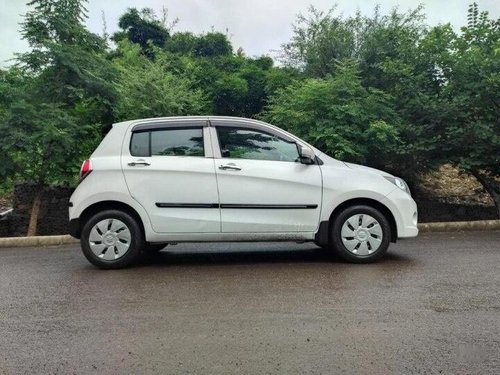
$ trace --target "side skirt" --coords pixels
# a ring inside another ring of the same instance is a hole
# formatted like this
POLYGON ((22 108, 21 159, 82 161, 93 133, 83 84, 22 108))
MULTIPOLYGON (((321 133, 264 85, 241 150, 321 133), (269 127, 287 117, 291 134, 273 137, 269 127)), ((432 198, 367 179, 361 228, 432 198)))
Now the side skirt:
POLYGON ((284 241, 293 242, 301 242, 314 241, 316 233, 314 232, 277 232, 255 233, 169 233, 153 233, 146 233, 146 241, 151 242, 227 242, 280 242, 284 241))

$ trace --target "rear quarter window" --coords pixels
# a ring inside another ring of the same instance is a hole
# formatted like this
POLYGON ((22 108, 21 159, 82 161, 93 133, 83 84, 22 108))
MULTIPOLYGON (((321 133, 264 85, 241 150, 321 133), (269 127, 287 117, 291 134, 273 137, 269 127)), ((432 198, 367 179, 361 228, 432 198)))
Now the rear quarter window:
POLYGON ((130 145, 130 152, 132 156, 142 157, 155 156, 192 156, 205 157, 204 149, 203 128, 190 128, 181 129, 163 129, 135 132, 132 133, 130 145))
POLYGON ((150 132, 135 132, 137 133, 132 133, 132 137, 130 147, 130 152, 132 156, 146 157, 150 155, 150 132))

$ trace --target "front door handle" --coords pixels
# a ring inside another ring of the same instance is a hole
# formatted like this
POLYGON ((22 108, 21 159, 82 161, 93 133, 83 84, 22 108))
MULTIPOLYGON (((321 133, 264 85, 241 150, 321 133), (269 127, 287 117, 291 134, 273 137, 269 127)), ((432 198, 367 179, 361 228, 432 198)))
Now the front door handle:
POLYGON ((142 159, 140 159, 138 160, 133 162, 129 162, 128 165, 131 166, 150 166, 150 163, 149 163, 142 159))
POLYGON ((227 163, 229 164, 221 165, 220 164, 219 169, 224 170, 231 170, 240 171, 241 169, 241 168, 232 163, 227 163))

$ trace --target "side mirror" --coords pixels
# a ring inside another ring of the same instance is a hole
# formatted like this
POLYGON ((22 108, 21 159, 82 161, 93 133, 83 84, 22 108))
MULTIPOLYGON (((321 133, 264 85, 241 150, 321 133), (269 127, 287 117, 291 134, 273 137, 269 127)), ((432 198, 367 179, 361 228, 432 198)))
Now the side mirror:
POLYGON ((313 151, 309 148, 303 147, 299 145, 298 146, 300 162, 303 164, 308 164, 308 165, 317 163, 316 162, 316 157, 313 151))

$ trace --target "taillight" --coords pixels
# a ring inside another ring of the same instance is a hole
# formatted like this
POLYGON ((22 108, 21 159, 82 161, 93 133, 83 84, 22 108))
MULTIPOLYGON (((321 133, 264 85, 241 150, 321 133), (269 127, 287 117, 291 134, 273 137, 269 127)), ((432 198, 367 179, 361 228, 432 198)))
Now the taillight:
POLYGON ((91 160, 85 160, 82 164, 80 171, 80 180, 83 180, 92 170, 92 164, 91 160))

